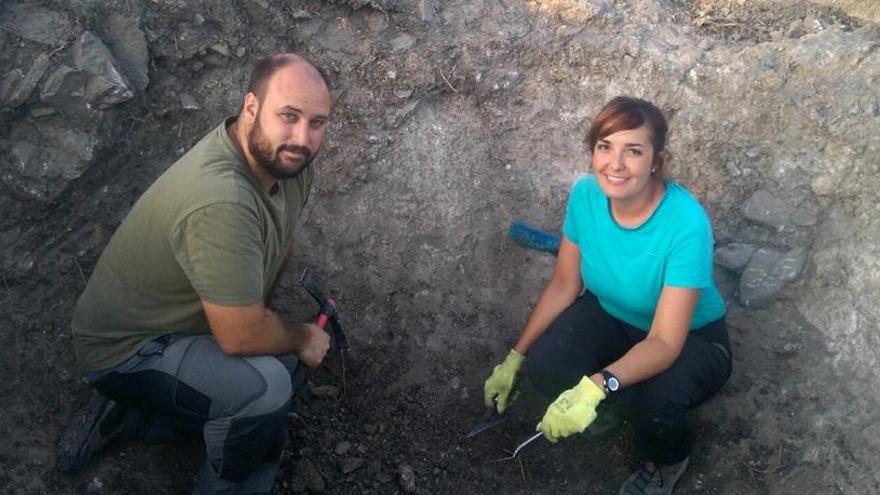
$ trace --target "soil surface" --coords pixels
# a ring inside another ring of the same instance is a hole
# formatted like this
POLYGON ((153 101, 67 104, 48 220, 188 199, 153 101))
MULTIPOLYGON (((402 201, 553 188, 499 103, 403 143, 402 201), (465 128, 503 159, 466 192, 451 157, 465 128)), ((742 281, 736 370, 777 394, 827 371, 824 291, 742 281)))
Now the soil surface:
MULTIPOLYGON (((344 0, 287 2, 266 0, 187 2, 171 0, 91 2, 46 0, 22 5, 59 13, 66 33, 56 45, 35 41, 7 25, 1 32, 3 67, 28 67, 41 52, 59 60, 84 28, 111 39, 106 22, 112 12, 132 20, 149 47, 148 82, 134 97, 100 112, 41 114, 37 95, 0 116, 4 135, 35 121, 38 128, 69 125, 73 114, 98 142, 80 171, 51 175, 58 188, 32 189, 47 177, 22 173, 20 181, 4 178, 0 240, 4 255, 0 283, 0 337, 0 492, 15 494, 188 493, 204 455, 197 438, 178 446, 121 442, 96 457, 84 474, 65 477, 54 468, 55 441, 70 417, 92 394, 72 356, 69 322, 75 302, 109 237, 137 197, 168 166, 224 117, 237 111, 250 64, 259 55, 287 49, 304 53, 329 70, 334 86, 334 118, 292 269, 274 303, 291 320, 306 319, 316 309, 296 280, 305 267, 322 277, 339 303, 353 349, 344 364, 337 355, 309 375, 309 388, 290 415, 290 441, 276 485, 276 493, 381 494, 614 493, 636 464, 629 424, 552 444, 539 440, 514 459, 503 460, 533 430, 545 404, 527 390, 504 424, 468 440, 464 434, 483 417, 482 382, 507 351, 552 270, 553 257, 514 245, 504 234, 511 219, 520 216, 551 230, 558 229, 568 188, 586 160, 579 141, 589 115, 617 89, 665 98, 668 107, 689 94, 668 94, 676 79, 664 74, 663 61, 688 47, 659 49, 645 41, 629 54, 627 43, 645 33, 748 55, 774 42, 779 48, 832 26, 844 36, 871 23, 835 8, 799 1, 694 0, 689 2, 344 0), (605 54, 582 48, 592 37, 610 40, 605 54), (607 64, 611 52, 627 53, 607 64)), ((864 397, 845 388, 834 389, 821 371, 839 362, 824 333, 803 316, 805 281, 797 281, 758 308, 739 304, 739 274, 719 267, 715 277, 728 300, 735 373, 720 394, 693 412, 694 453, 675 493, 737 494, 878 493, 880 482, 872 461, 876 448, 859 433, 872 425, 864 397), (860 409, 853 424, 846 421, 848 404, 860 409)), ((682 167, 677 172, 703 196, 714 218, 738 210, 746 190, 774 180, 744 172, 734 191, 714 188, 721 172, 682 167)), ((732 219, 717 229, 725 243, 749 236, 796 244, 813 234, 765 231, 732 219)), ((679 128, 684 139, 701 130, 679 128)), ((732 97, 725 108, 734 114, 738 103, 732 97)))

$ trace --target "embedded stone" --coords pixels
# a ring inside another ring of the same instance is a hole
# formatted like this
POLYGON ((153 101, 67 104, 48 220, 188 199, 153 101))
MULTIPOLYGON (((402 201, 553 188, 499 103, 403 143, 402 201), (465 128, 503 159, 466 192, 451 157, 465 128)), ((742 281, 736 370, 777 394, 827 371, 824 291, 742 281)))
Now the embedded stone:
POLYGON ((750 259, 757 249, 757 246, 747 243, 734 242, 720 247, 715 250, 714 257, 714 262, 724 268, 735 272, 739 272, 746 266, 750 259))
POLYGON ((340 467, 344 475, 354 472, 364 466, 364 461, 362 458, 354 457, 350 457, 342 460, 340 464, 340 467))
POLYGON ((4 183, 12 190, 20 195, 43 201, 51 201, 67 188, 70 182, 82 175, 92 161, 99 140, 93 135, 70 128, 62 128, 48 125, 32 126, 26 123, 13 126, 8 139, 0 141, 0 149, 7 148, 9 159, 0 163, 0 171, 4 183))
POLYGON ((752 221, 778 229, 782 229, 790 225, 789 217, 791 212, 791 208, 781 200, 774 196, 769 192, 765 190, 757 190, 744 204, 742 210, 745 217, 752 221))
POLYGON ((5 2, 5 5, 0 4, 0 27, 22 38, 53 47, 62 45, 73 32, 72 24, 66 16, 58 12, 46 9, 23 2, 19 3, 5 2))
POLYGON ((11 104, 12 96, 13 92, 17 89, 24 77, 24 73, 19 69, 13 69, 6 73, 0 81, 0 101, 7 107, 13 107, 18 105, 11 104))
POLYGON ((739 291, 739 300, 745 307, 759 307, 766 306, 783 289, 785 285, 797 279, 803 271, 807 257, 807 249, 800 247, 784 252, 763 246, 752 255, 740 278, 739 291))
POLYGON ((92 33, 87 31, 73 45, 73 60, 76 67, 92 76, 86 86, 85 98, 89 105, 101 109, 105 109, 132 98, 134 94, 130 85, 110 51, 103 41, 92 33))
POLYGON ((145 33, 141 30, 137 19, 117 14, 113 14, 108 17, 103 27, 104 38, 115 60, 118 64, 132 88, 138 91, 143 91, 149 85, 149 51, 145 33))
POLYGON ((41 86, 40 100, 66 115, 71 116, 76 116, 90 111, 85 100, 86 86, 90 76, 82 71, 60 63, 48 76, 41 86))
POLYGON ((14 108, 21 105, 31 96, 39 81, 46 72, 50 64, 49 58, 47 54, 43 53, 36 58, 26 74, 23 74, 20 69, 15 69, 7 74, 0 85, 0 101, 5 107, 14 108))
POLYGON ((412 467, 405 464, 403 464, 398 467, 398 483, 405 493, 414 493, 416 490, 416 478, 415 473, 412 467))
POLYGON ((430 22, 434 18, 435 12, 435 7, 432 0, 420 0, 419 5, 419 9, 421 20, 424 22, 430 22))
POLYGON ((181 106, 184 110, 189 110, 193 111, 201 109, 194 96, 187 93, 179 93, 179 98, 181 106))

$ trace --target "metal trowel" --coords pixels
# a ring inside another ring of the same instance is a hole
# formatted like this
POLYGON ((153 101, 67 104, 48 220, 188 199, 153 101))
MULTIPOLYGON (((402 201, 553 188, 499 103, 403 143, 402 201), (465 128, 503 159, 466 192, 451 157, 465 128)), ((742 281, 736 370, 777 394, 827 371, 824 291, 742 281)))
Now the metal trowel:
POLYGON ((472 427, 467 433, 466 438, 471 438, 498 425, 506 420, 506 416, 499 414, 495 408, 491 408, 485 413, 479 422, 472 427))
POLYGON ((516 448, 508 459, 514 459, 522 449, 534 441, 543 436, 543 432, 538 432, 521 442, 516 448))

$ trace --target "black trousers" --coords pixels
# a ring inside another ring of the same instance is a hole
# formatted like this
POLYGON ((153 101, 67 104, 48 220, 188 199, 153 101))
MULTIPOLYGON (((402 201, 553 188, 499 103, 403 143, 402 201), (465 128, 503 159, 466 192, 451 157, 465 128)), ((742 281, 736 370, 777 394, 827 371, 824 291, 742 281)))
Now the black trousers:
MULTIPOLYGON (((670 368, 653 377, 617 392, 610 400, 623 401, 626 417, 635 427, 635 447, 642 460, 663 464, 678 463, 690 454, 690 441, 687 429, 687 411, 714 395, 728 379, 732 370, 730 346, 725 322, 722 318, 690 332, 679 356, 670 368)), ((534 387, 549 400, 553 400, 563 391, 573 386, 585 375, 593 374, 614 362, 647 336, 646 332, 620 321, 603 310, 594 294, 586 292, 561 314, 544 332, 529 351, 524 367, 526 375, 534 387)))

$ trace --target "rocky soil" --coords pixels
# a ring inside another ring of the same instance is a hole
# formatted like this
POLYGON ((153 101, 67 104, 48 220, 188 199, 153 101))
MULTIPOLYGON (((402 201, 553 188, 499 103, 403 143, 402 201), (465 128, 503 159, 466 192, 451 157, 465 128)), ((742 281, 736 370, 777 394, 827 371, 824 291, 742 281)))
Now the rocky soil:
MULTIPOLYGON (((516 460, 499 461, 531 430, 543 404, 526 394, 508 423, 470 440, 463 435, 482 416, 481 385, 490 368, 505 354, 552 269, 553 257, 514 245, 505 234, 512 219, 523 219, 548 230, 559 230, 569 186, 587 167, 582 137, 600 104, 621 93, 652 99, 671 116, 672 174, 702 199, 714 220, 718 281, 728 301, 736 371, 723 392, 693 413, 695 453, 677 494, 879 493, 878 454, 880 226, 877 215, 880 164, 880 15, 873 0, 689 0, 426 0, 244 1, 121 0, 0 1, 0 337, 0 493, 188 493, 202 453, 197 439, 184 446, 117 445, 76 478, 63 476, 53 468, 54 444, 66 421, 90 393, 72 358, 68 323, 74 303, 110 235, 144 188, 222 118, 238 110, 249 69, 258 56, 284 50, 300 51, 328 70, 333 80, 334 120, 302 229, 293 271, 307 267, 323 279, 340 303, 353 349, 343 374, 338 357, 310 376, 311 390, 290 417, 291 441, 276 488, 279 493, 614 493, 635 462, 627 425, 614 432, 531 446, 516 460)), ((303 319, 315 310, 291 273, 275 302, 290 319, 303 319)))

